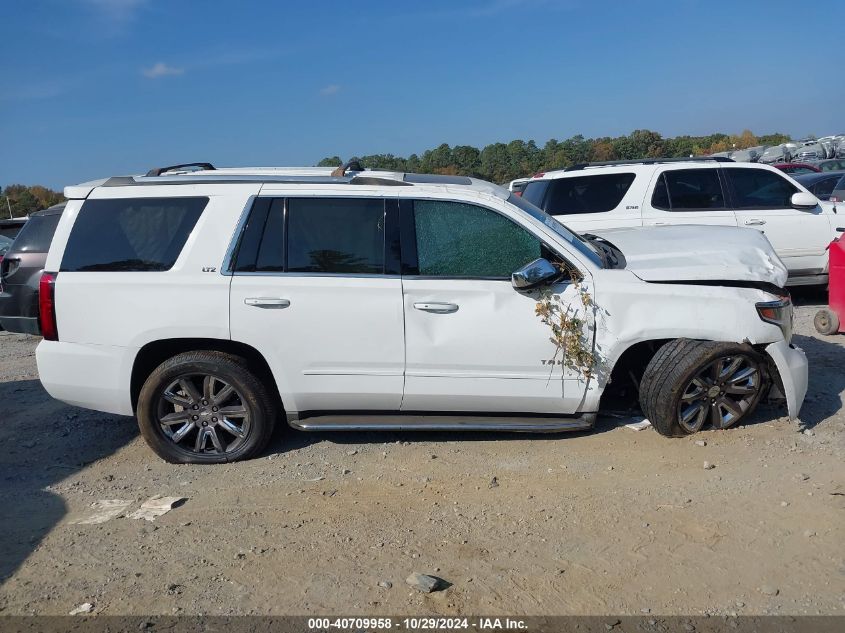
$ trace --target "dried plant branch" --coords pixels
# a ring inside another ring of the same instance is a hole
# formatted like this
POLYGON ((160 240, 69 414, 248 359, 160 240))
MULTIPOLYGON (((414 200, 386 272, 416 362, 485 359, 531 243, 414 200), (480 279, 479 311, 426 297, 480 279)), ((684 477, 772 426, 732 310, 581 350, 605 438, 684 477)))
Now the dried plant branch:
MULTIPOLYGON (((554 357, 547 362, 552 365, 559 363, 565 367, 576 372, 588 381, 594 374, 597 362, 592 345, 592 337, 585 330, 586 321, 580 314, 578 309, 562 301, 561 295, 548 289, 542 291, 535 307, 535 314, 540 318, 541 322, 550 328, 550 340, 555 347, 554 357)), ((582 285, 582 279, 577 271, 561 264, 561 271, 569 275, 572 279, 584 312, 590 309, 593 305, 592 297, 582 285)))

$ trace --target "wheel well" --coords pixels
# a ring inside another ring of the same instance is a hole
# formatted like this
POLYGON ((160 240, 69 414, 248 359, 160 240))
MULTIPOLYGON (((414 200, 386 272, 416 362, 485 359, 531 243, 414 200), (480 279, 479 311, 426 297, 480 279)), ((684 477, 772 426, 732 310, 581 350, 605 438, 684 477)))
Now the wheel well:
POLYGON ((266 360, 261 353, 251 346, 235 341, 219 339, 191 338, 158 340, 147 344, 140 349, 134 361, 131 377, 131 399, 133 411, 136 407, 140 391, 148 376, 164 361, 182 352, 203 350, 223 352, 244 358, 251 372, 264 383, 282 412, 282 402, 275 379, 266 360))
POLYGON ((660 348, 672 339, 658 339, 639 342, 627 348, 617 360, 613 367, 606 387, 602 395, 599 408, 603 410, 624 410, 639 407, 638 397, 639 391, 639 385, 648 364, 660 348))
MULTIPOLYGON (((656 339, 637 343, 626 349, 616 362, 611 372, 610 378, 602 395, 599 407, 602 410, 617 410, 622 411, 639 407, 639 385, 648 364, 660 348, 673 339, 656 339)), ((782 382, 775 364, 770 359, 767 364, 769 382, 783 392, 782 382)), ((753 346, 756 351, 766 358, 765 346, 753 346)))

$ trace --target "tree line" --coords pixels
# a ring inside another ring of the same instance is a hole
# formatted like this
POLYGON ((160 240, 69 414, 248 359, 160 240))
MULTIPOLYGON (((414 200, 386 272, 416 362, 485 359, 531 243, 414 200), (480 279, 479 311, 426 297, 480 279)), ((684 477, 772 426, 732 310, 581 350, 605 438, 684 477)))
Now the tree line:
MULTIPOLYGON (((788 135, 778 133, 758 136, 747 130, 737 135, 719 133, 703 136, 681 136, 664 138, 659 133, 648 130, 636 130, 627 136, 588 138, 577 135, 562 141, 550 139, 541 147, 532 140, 514 140, 508 143, 494 143, 480 149, 467 145, 451 146, 445 143, 420 155, 412 154, 406 158, 389 154, 375 154, 358 157, 359 162, 366 168, 406 172, 465 175, 503 184, 515 178, 530 176, 537 172, 562 168, 578 163, 598 161, 697 156, 735 149, 744 149, 760 145, 776 145, 790 140, 788 135)), ((30 186, 11 184, 0 190, 0 218, 21 217, 37 210, 46 208, 64 200, 61 193, 39 185, 30 186)), ((331 156, 320 161, 317 166, 337 166, 343 162, 339 156, 331 156)))
POLYGON ((0 219, 6 219, 10 217, 24 217, 32 212, 46 208, 64 200, 63 194, 39 185, 29 186, 14 184, 6 187, 0 191, 0 219))
MULTIPOLYGON (((744 149, 760 145, 776 145, 790 140, 788 135, 778 133, 758 136, 747 130, 738 135, 719 133, 703 136, 681 136, 666 138, 651 130, 637 130, 626 136, 590 138, 577 135, 562 141, 552 138, 541 147, 532 140, 514 140, 508 143, 494 143, 480 149, 466 145, 451 146, 445 143, 420 155, 412 154, 406 158, 389 154, 376 154, 357 157, 358 161, 366 168, 408 172, 465 175, 499 183, 503 183, 519 177, 528 177, 538 172, 567 167, 579 163, 599 161, 698 156, 735 149, 744 149)), ((320 161, 317 166, 336 166, 343 162, 339 156, 331 156, 320 161)))

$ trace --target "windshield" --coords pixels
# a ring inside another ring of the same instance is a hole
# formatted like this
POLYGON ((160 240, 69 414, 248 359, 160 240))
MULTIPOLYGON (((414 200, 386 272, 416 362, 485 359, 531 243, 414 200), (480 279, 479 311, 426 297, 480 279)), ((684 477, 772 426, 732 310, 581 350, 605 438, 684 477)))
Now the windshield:
POLYGON ((512 194, 508 197, 508 202, 524 211, 545 225, 566 241, 598 267, 602 268, 606 267, 604 259, 599 250, 578 234, 572 231, 553 217, 520 196, 512 194))

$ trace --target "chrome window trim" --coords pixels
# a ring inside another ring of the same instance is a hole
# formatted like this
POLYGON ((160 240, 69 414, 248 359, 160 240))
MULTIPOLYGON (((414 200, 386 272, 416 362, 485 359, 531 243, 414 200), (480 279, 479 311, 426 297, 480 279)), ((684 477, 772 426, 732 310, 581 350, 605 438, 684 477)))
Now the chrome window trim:
POLYGON ((285 277, 319 278, 321 277, 351 279, 349 278, 400 279, 401 275, 395 274, 389 275, 377 273, 337 273, 315 272, 282 272, 272 271, 242 272, 237 271, 230 273, 230 276, 262 276, 285 277))

